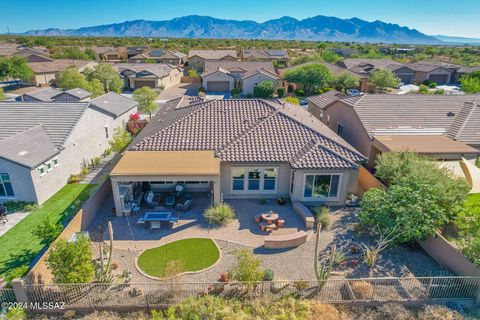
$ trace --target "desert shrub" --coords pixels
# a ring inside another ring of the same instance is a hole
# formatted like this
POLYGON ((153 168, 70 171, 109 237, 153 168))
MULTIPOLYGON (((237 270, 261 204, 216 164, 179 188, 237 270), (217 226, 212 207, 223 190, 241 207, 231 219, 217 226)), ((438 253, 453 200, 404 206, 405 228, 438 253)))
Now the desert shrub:
POLYGON ((267 269, 264 271, 263 280, 266 281, 273 281, 274 277, 274 273, 273 270, 269 269, 267 269))
MULTIPOLYGON (((212 296, 208 295, 200 298, 189 298, 174 306, 170 307, 163 312, 166 319, 239 319, 246 318, 246 314, 242 309, 242 305, 239 301, 233 300, 226 300, 216 296, 212 296)), ((165 319, 160 314, 156 313, 153 318, 156 319, 165 319)))
POLYGON ((29 270, 28 266, 20 266, 15 268, 14 268, 6 275, 5 280, 6 283, 10 283, 13 279, 18 278, 22 278, 29 270))
POLYGON ((298 98, 292 96, 288 96, 287 98, 286 96, 284 100, 289 103, 297 105, 300 105, 300 102, 298 98))
POLYGON ((112 151, 113 150, 109 147, 108 147, 104 150, 103 155, 105 157, 106 157, 110 155, 112 151))
POLYGON ((421 94, 429 94, 429 87, 425 85, 423 85, 423 84, 419 86, 419 88, 418 93, 421 94))
POLYGON ((193 69, 188 70, 188 76, 191 77, 197 77, 198 75, 197 71, 196 70, 192 68, 193 69))
POLYGON ((418 314, 418 319, 421 320, 459 320, 466 319, 461 314, 444 306, 438 305, 425 305, 422 309, 418 314))
POLYGON ((341 251, 335 251, 335 254, 333 256, 333 261, 334 265, 338 265, 342 263, 347 260, 346 254, 341 251))
POLYGON ((79 175, 70 175, 69 179, 68 177, 68 182, 69 184, 76 183, 80 182, 82 179, 83 178, 79 175))
POLYGON ((121 152, 129 145, 132 140, 132 136, 128 131, 124 129, 116 128, 114 131, 112 138, 109 142, 111 150, 115 152, 121 152))
POLYGON ((322 228, 322 230, 327 229, 331 224, 331 220, 330 211, 328 207, 322 206, 314 209, 314 216, 317 222, 321 224, 322 228))
POLYGON ((444 89, 438 89, 436 90, 435 90, 434 94, 442 95, 446 92, 445 91, 444 89))
POLYGON ((264 80, 254 87, 254 96, 260 98, 270 98, 272 97, 274 92, 275 92, 275 87, 273 81, 265 80, 264 80))
POLYGON ((294 91, 295 95, 301 97, 305 96, 305 91, 302 89, 297 89, 295 90, 294 91))
POLYGON ((335 320, 347 320, 352 319, 347 314, 343 312, 338 310, 335 306, 328 304, 320 303, 312 301, 310 305, 310 317, 307 319, 335 320))
POLYGON ((263 280, 264 276, 264 271, 260 268, 261 260, 253 255, 248 249, 241 249, 234 252, 234 255, 236 259, 236 263, 230 271, 229 269, 229 274, 231 278, 237 281, 243 281, 249 283, 257 282, 263 280))
POLYGON ((436 82, 432 82, 427 86, 432 89, 433 89, 437 87, 437 86, 436 82))
POLYGON ((53 220, 50 213, 32 230, 32 234, 41 240, 41 244, 48 245, 54 241, 58 236, 61 232, 63 228, 59 223, 53 220))
POLYGON ((373 286, 369 283, 365 281, 361 280, 362 281, 354 281, 350 282, 350 286, 357 300, 358 299, 369 299, 372 297, 373 291, 373 286))
POLYGON ((85 166, 85 167, 82 168, 81 174, 84 176, 88 175, 89 173, 89 168, 85 166))
POLYGON ((203 87, 199 87, 201 88, 198 88, 197 92, 198 90, 198 93, 205 93, 206 91, 207 90, 203 87))
POLYGON ((36 203, 29 203, 25 205, 24 208, 25 211, 35 211, 39 209, 40 207, 40 205, 36 203))
POLYGON ((285 95, 285 88, 278 88, 277 90, 277 94, 279 98, 283 98, 285 95))
POLYGON ((224 203, 220 203, 210 207, 206 209, 203 215, 209 224, 216 225, 224 225, 234 219, 235 215, 234 211, 228 204, 224 203))
POLYGON ((231 90, 231 95, 234 96, 239 95, 241 91, 238 87, 236 87, 231 90))
POLYGON ((253 98, 253 95, 250 93, 248 93, 245 97, 249 99, 253 98))
POLYGON ((20 320, 27 319, 27 317, 25 309, 21 307, 18 307, 14 308, 10 308, 5 315, 5 319, 8 320, 20 320))

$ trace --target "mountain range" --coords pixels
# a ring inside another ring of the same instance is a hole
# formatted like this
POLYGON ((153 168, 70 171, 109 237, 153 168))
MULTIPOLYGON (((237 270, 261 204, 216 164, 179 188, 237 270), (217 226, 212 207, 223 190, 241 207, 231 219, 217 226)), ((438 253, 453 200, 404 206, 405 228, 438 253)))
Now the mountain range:
POLYGON ((415 29, 379 21, 370 22, 356 18, 344 19, 335 17, 317 16, 300 20, 290 17, 283 17, 266 21, 261 23, 249 20, 227 20, 204 16, 191 15, 162 21, 135 20, 112 24, 102 25, 63 30, 55 28, 27 31, 24 35, 49 36, 106 36, 119 37, 123 36, 136 37, 206 38, 266 39, 273 40, 298 40, 321 41, 335 41, 416 44, 443 44, 441 40, 435 37, 424 34, 415 29))

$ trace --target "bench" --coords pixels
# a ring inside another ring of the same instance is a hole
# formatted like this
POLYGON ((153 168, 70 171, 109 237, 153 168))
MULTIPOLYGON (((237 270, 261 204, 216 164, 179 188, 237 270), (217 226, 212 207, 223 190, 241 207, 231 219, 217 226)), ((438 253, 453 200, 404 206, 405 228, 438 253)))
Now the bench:
POLYGON ((293 203, 292 201, 292 206, 295 212, 301 216, 305 223, 307 229, 313 229, 315 224, 315 219, 310 210, 302 203, 298 201, 294 201, 293 203))
POLYGON ((268 249, 280 249, 291 248, 296 247, 306 242, 307 238, 307 233, 302 230, 294 233, 289 234, 275 235, 270 235, 265 238, 264 243, 264 247, 268 249))

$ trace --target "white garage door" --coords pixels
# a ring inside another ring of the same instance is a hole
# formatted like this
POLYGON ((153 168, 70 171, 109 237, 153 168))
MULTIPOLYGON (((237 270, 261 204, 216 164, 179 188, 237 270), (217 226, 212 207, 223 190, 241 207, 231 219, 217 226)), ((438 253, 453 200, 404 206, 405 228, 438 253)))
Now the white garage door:
POLYGON ((207 84, 207 91, 212 92, 229 92, 230 90, 230 83, 227 81, 208 81, 207 84))

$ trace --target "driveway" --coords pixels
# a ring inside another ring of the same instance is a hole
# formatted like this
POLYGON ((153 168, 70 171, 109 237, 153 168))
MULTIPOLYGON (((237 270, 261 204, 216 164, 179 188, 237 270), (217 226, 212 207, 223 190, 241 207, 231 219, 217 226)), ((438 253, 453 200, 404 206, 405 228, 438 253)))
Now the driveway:
POLYGON ((159 96, 157 102, 162 103, 166 102, 173 99, 178 98, 185 95, 190 96, 197 96, 198 94, 198 90, 201 86, 201 83, 182 83, 168 88, 162 91, 159 96))

